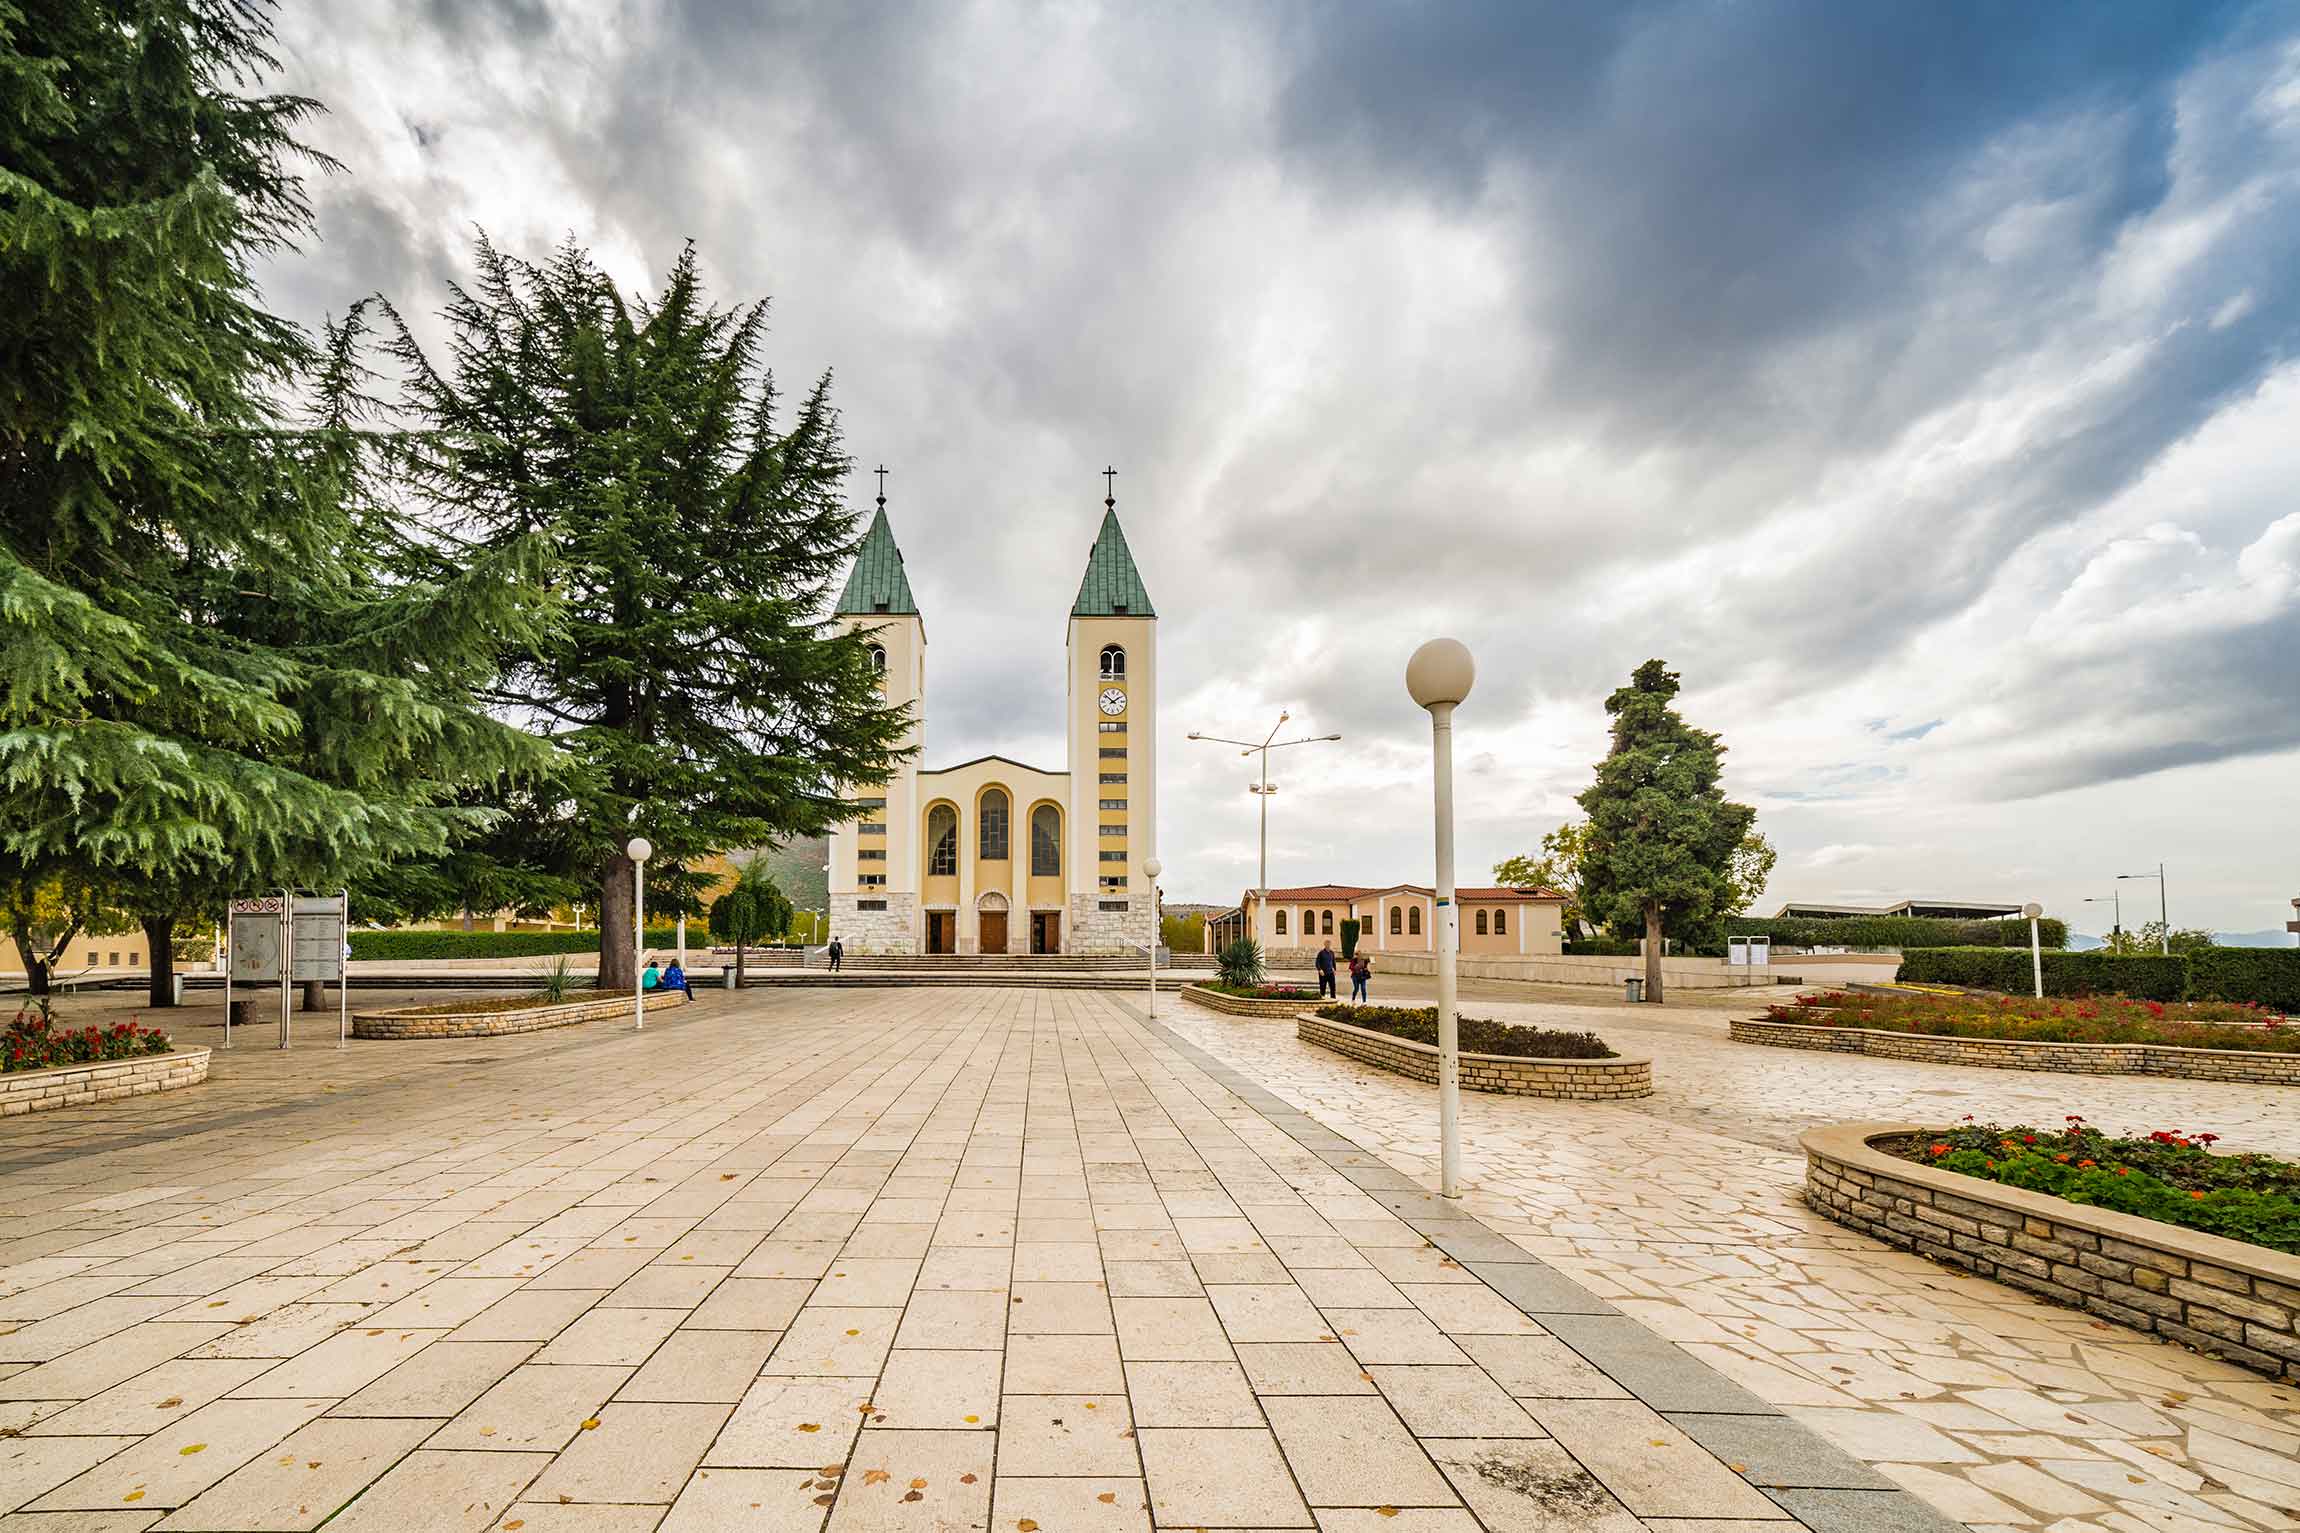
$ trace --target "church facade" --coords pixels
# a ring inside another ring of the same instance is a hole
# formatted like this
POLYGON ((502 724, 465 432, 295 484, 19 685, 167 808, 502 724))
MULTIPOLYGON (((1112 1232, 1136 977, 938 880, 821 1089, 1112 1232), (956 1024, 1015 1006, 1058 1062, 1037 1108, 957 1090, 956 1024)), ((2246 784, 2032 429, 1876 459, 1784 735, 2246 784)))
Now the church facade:
POLYGON ((884 788, 857 798, 858 818, 834 828, 829 841, 830 930, 850 951, 915 954, 1115 954, 1139 947, 1152 929, 1156 892, 1141 866, 1156 855, 1156 615, 1109 499, 1067 622, 1064 700, 1065 762, 1053 771, 996 753, 937 769, 922 766, 928 726, 926 632, 888 521, 883 494, 835 610, 842 628, 867 634, 890 703, 911 705, 911 755, 884 788))

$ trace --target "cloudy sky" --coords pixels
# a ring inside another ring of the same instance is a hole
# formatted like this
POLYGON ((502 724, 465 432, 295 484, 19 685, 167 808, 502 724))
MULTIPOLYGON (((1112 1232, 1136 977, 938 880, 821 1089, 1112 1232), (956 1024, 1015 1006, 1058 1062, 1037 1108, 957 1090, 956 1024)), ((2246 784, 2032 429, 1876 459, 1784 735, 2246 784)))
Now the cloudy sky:
POLYGON ((411 315, 436 311, 480 228, 526 255, 573 234, 631 287, 647 287, 691 238, 720 298, 774 300, 773 363, 787 384, 830 368, 857 464, 889 466, 890 510, 930 632, 929 765, 995 751, 1059 767, 1062 626, 1115 462, 1120 512, 1162 619, 1161 840, 1170 898, 1231 899, 1256 876, 1248 766, 1185 733, 1259 734, 1286 707, 1299 731, 1345 735, 1276 766, 1273 882, 1422 880, 1430 871, 1426 723, 1401 686, 1406 655, 1433 633, 1469 643, 1481 677, 1458 722, 1465 877, 1566 820, 1604 745, 1603 695, 1650 655, 1683 672, 1685 712, 1731 745, 1728 780, 1782 853, 1764 909, 1781 899, 2035 898, 2097 931, 2115 875, 2168 862, 2174 922, 2243 930, 2282 925, 2300 878, 2300 13, 2282 4, 1816 3, 965 5, 298 1, 282 17, 286 82, 332 109, 312 136, 348 168, 315 187, 322 241, 266 273, 275 301, 309 319, 380 289, 411 315))

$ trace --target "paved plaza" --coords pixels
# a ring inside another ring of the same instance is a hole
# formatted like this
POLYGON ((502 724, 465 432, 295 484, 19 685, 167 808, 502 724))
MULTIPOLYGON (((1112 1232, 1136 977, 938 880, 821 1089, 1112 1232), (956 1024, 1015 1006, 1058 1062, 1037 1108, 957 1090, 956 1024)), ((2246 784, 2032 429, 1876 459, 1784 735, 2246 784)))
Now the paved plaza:
POLYGON ((1156 1025, 1124 994, 987 988, 711 994, 637 1033, 604 1023, 506 1039, 334 1046, 319 1030, 288 1055, 246 1038, 195 1091, 7 1122, 0 1152, 0 1530, 530 1529, 532 1533, 730 1529, 1251 1529, 1820 1533, 1983 1527, 2153 1529, 2300 1527, 2300 1394, 1932 1266, 1815 1219, 1795 1200, 1797 1127, 1844 1116, 2083 1113, 2116 1126, 2214 1126, 2238 1142, 2292 1149, 2294 1115, 2272 1089, 2014 1075, 1730 1046, 1718 1006, 1644 1012, 1474 999, 1474 1010, 1589 1027, 1656 1061, 1660 1092, 1631 1107, 1471 1098, 1467 1205, 1432 1197, 1433 1094, 1296 1043, 1288 1025, 1217 1018, 1162 998, 1156 1025))

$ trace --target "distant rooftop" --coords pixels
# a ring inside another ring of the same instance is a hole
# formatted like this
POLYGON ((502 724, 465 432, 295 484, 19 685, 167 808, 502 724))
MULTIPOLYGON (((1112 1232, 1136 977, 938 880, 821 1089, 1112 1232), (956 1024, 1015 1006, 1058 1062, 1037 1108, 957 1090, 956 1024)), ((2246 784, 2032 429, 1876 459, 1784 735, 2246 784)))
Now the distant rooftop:
POLYGON ((1882 906, 1811 902, 1788 902, 1774 913, 1773 919, 1825 919, 1865 916, 1909 916, 1940 919, 1981 919, 2019 915, 2023 907, 2021 902, 1987 901, 1967 901, 1921 898, 1913 898, 1882 906))

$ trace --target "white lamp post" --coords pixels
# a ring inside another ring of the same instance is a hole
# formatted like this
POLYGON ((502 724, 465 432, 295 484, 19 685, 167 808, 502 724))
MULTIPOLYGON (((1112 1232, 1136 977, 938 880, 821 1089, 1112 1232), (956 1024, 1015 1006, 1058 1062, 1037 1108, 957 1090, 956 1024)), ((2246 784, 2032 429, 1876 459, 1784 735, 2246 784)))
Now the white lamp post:
POLYGON ((2022 906, 2022 913, 2028 921, 2030 926, 2032 957, 2032 974, 2035 997, 2041 1000, 2044 996, 2041 962, 2041 945, 2039 931, 2039 920, 2042 914, 2042 907, 2033 901, 2022 906))
POLYGON ((1159 936, 1157 880, 1162 872, 1162 862, 1152 857, 1143 863, 1142 870, 1149 887, 1149 919, 1148 948, 1149 972, 1148 1016, 1155 1019, 1156 981, 1156 948, 1159 936))
POLYGON ((635 1030, 644 1030, 644 867, 653 850, 651 842, 643 836, 635 836, 626 843, 625 852, 634 864, 635 888, 634 933, 634 963, 635 1030))
POLYGON ((1436 946, 1442 1196, 1461 1197, 1456 960, 1460 936, 1455 884, 1451 755, 1453 709, 1468 696, 1475 682, 1474 658, 1460 641, 1442 637, 1422 644, 1409 660, 1405 684, 1414 701, 1432 715, 1435 823, 1436 946))

